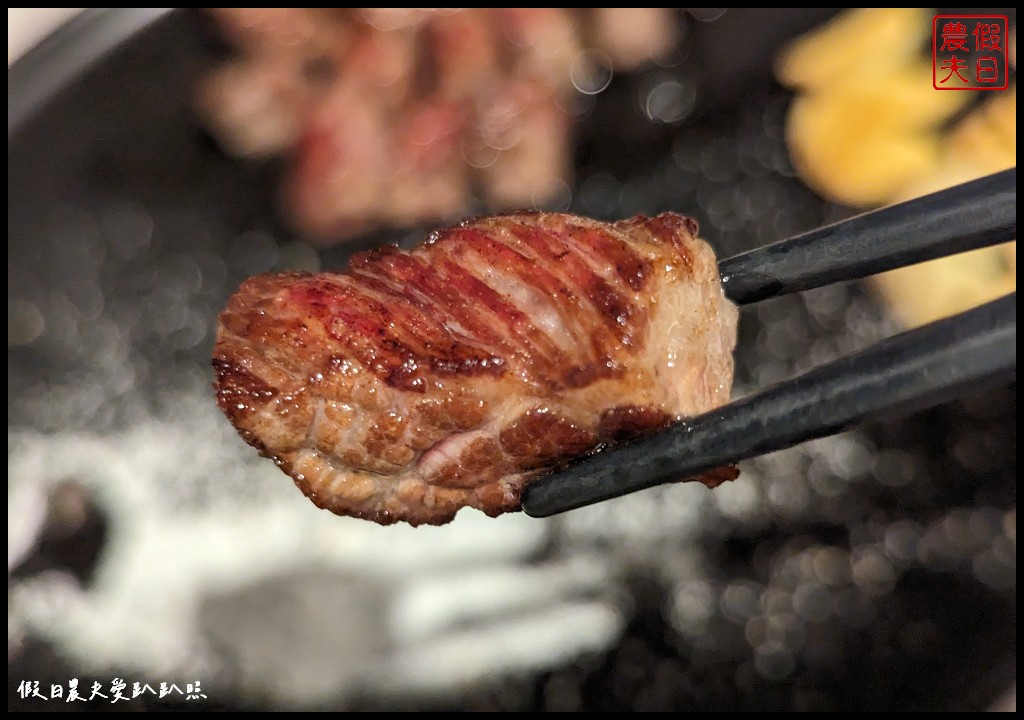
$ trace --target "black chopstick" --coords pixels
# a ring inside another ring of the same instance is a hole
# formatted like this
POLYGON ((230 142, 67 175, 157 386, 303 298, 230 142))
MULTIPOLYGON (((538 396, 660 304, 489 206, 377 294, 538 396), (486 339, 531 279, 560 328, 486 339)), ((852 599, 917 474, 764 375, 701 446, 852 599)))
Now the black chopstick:
POLYGON ((522 507, 531 516, 542 517, 699 474, 719 466, 829 435, 878 412, 917 410, 952 399, 967 389, 1014 381, 1016 360, 1016 293, 982 306, 900 335, 701 416, 680 423, 647 438, 595 454, 563 470, 539 479, 524 489, 522 507))
POLYGON ((884 271, 1016 239, 1016 168, 1008 170, 906 202, 863 214, 780 242, 723 260, 718 264, 726 296, 739 304, 746 304, 798 291, 864 277, 884 271))

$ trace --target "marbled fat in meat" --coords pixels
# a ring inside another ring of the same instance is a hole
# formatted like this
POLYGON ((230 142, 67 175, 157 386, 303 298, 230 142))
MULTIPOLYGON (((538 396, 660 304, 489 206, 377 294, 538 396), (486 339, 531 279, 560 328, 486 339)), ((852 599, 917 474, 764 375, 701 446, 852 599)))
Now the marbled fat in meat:
MULTIPOLYGON (((343 272, 268 274, 245 280, 222 314, 214 357, 218 403, 246 441, 275 461, 320 508, 381 523, 442 524, 468 505, 493 515, 519 508, 522 488, 532 479, 579 456, 660 429, 673 420, 702 413, 728 401, 732 380, 737 311, 723 294, 713 251, 699 238, 694 220, 671 212, 608 224, 559 213, 521 213, 475 219, 434 233, 411 252, 390 247, 357 254, 343 272)), ((711 486, 736 476, 729 468, 701 478, 711 486)))

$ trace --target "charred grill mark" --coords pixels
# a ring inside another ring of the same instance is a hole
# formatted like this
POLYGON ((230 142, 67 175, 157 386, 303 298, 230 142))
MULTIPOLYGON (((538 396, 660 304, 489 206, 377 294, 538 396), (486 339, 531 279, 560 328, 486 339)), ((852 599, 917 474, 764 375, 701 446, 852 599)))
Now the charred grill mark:
POLYGON ((420 377, 420 366, 425 365, 434 373, 440 375, 471 375, 484 372, 497 376, 504 372, 506 361, 488 348, 482 348, 470 338, 463 334, 458 335, 445 323, 440 323, 428 318, 445 317, 444 308, 428 304, 410 290, 403 291, 376 277, 360 272, 353 272, 353 279, 364 288, 385 301, 389 306, 409 309, 402 317, 411 317, 426 327, 428 333, 436 333, 437 341, 427 340, 422 349, 408 355, 401 365, 391 370, 386 379, 389 384, 404 389, 415 389, 421 386, 420 377))
POLYGON ((373 272, 390 281, 399 288, 409 288, 409 296, 415 291, 435 305, 435 313, 442 317, 449 317, 475 339, 480 346, 487 348, 495 355, 508 353, 521 349, 517 347, 492 324, 487 323, 481 316, 480 309, 467 302, 467 298, 443 278, 437 267, 432 267, 419 258, 392 247, 385 252, 365 253, 352 260, 353 272, 360 275, 373 272))
POLYGON ((467 306, 486 310, 525 350, 525 355, 530 359, 529 375, 539 380, 550 379, 553 369, 557 367, 560 351, 547 335, 539 331, 529 317, 505 297, 459 265, 457 259, 447 257, 434 261, 443 279, 457 292, 465 298, 467 306))
POLYGON ((297 349, 305 349, 310 338, 325 349, 335 342, 394 388, 423 392, 431 374, 444 376, 488 374, 497 378, 507 371, 514 356, 516 368, 528 368, 529 376, 551 388, 578 387, 621 373, 615 358, 625 350, 642 348, 647 309, 632 293, 643 288, 651 273, 651 263, 615 233, 641 230, 652 239, 673 244, 686 264, 686 240, 697 231, 695 220, 670 213, 650 219, 639 217, 613 225, 613 230, 576 223, 561 216, 518 214, 502 219, 465 222, 461 227, 435 233, 420 258, 392 246, 356 255, 347 273, 287 273, 250 279, 241 288, 222 318, 226 328, 261 345, 283 341, 297 349), (551 301, 549 308, 578 342, 579 351, 570 354, 522 308, 471 271, 475 255, 506 276, 551 301), (290 321, 273 320, 282 306, 295 308, 290 321), (614 276, 602 275, 595 267, 595 260, 615 269, 614 276), (268 306, 266 313, 246 312, 245 304, 268 306), (306 325, 320 323, 323 333, 306 325))
POLYGON ((538 407, 528 411, 500 432, 499 437, 502 446, 520 468, 527 470, 539 468, 588 452, 596 446, 597 440, 592 433, 545 407, 538 407))
POLYGON ((535 227, 512 222, 506 227, 541 258, 556 265, 559 271, 574 284, 580 295, 586 297, 595 310, 597 317, 603 324, 603 328, 591 323, 595 354, 598 358, 615 350, 616 340, 625 345, 634 345, 634 335, 639 329, 632 319, 637 310, 634 304, 599 275, 578 255, 547 233, 535 227))
POLYGON ((651 237, 662 242, 670 243, 676 251, 679 260, 683 266, 692 271, 693 257, 686 241, 696 239, 699 231, 699 223, 691 217, 675 213, 662 213, 654 217, 635 216, 634 218, 615 224, 619 226, 640 227, 650 233, 651 237))
MULTIPOLYGON (((534 308, 535 313, 539 310, 556 314, 561 327, 573 337, 577 350, 572 355, 557 347, 549 329, 539 327, 533 319, 524 317, 532 339, 545 338, 552 351, 544 368, 543 379, 552 388, 578 387, 581 376, 577 371, 580 366, 592 368, 591 380, 607 375, 615 369, 605 361, 616 351, 615 338, 604 328, 596 324, 584 306, 585 301, 579 297, 569 283, 562 279, 561 266, 552 267, 548 262, 541 262, 510 246, 494 232, 479 228, 465 227, 449 231, 441 240, 449 240, 452 246, 462 245, 466 250, 477 254, 499 272, 514 279, 524 287, 537 292, 545 305, 544 309, 534 308)), ((553 253, 537 241, 522 248, 531 255, 541 252, 540 258, 553 253)))
POLYGON ((675 213, 666 212, 653 217, 647 217, 639 215, 625 222, 637 226, 645 227, 653 236, 660 240, 668 239, 676 245, 680 244, 680 236, 695 239, 699 233, 699 223, 692 217, 675 213))
POLYGON ((396 303, 407 306, 413 311, 429 316, 439 317, 439 307, 426 298, 412 286, 407 284, 397 284, 373 273, 374 267, 352 267, 350 278, 361 287, 369 291, 377 298, 383 297, 384 301, 390 303, 396 303))
POLYGON ((475 252, 497 270, 520 281, 523 286, 539 291, 539 294, 549 300, 551 308, 559 315, 564 325, 571 325, 566 322, 572 310, 578 309, 578 300, 564 281, 559 277, 522 254, 497 238, 495 233, 478 228, 457 228, 449 231, 447 238, 454 244, 461 244, 475 252))
POLYGON ((409 302, 386 303, 372 296, 369 286, 349 276, 338 276, 334 278, 313 278, 289 290, 288 302, 317 317, 332 338, 350 349, 359 361, 392 386, 402 390, 424 392, 432 375, 473 375, 483 373, 499 376, 504 370, 504 359, 454 339, 441 322, 409 302))
MULTIPOLYGON (((320 320, 328 334, 394 388, 424 392, 430 375, 502 375, 514 353, 521 355, 534 378, 550 387, 579 387, 622 372, 613 358, 625 348, 642 348, 645 307, 601 276, 579 252, 581 247, 615 268, 616 278, 627 292, 641 290, 651 273, 651 263, 610 232, 599 228, 562 222, 557 233, 515 221, 523 215, 507 217, 504 238, 493 225, 468 223, 434 234, 425 249, 426 261, 392 246, 354 256, 348 273, 290 277, 297 283, 286 299, 320 320), (547 307, 577 342, 576 362, 568 362, 564 348, 516 303, 468 269, 483 261, 548 301, 547 307), (454 320, 459 332, 443 322, 444 318, 454 320), (476 263, 466 253, 479 255, 476 263)), ((661 233, 689 232, 689 221, 681 217, 651 227, 661 233)))
POLYGON ((598 436, 602 442, 611 443, 616 443, 628 441, 667 427, 672 421, 673 417, 662 409, 648 406, 624 405, 611 408, 603 412, 600 418, 598 429, 598 436))
POLYGON ((623 367, 609 356, 603 360, 598 360, 594 362, 568 367, 563 374, 563 384, 566 388, 577 389, 585 387, 601 380, 621 377, 623 373, 623 367))
POLYGON ((508 245, 534 265, 533 277, 544 297, 559 301, 553 308, 558 315, 560 324, 573 335, 580 346, 589 344, 593 356, 605 355, 614 348, 615 338, 606 328, 594 322, 595 318, 586 309, 587 299, 586 284, 571 272, 578 269, 572 252, 559 243, 552 247, 550 237, 536 228, 509 221, 498 228, 489 228, 491 235, 498 241, 508 245))
POLYGON ((650 261, 638 254, 624 241, 603 229, 587 226, 566 224, 558 235, 564 238, 562 242, 568 242, 589 247, 614 267, 617 275, 628 287, 637 292, 642 290, 650 277, 652 268, 650 261))
POLYGON ((248 428, 251 419, 278 396, 277 390, 261 380, 239 364, 231 360, 214 356, 212 363, 216 376, 215 388, 217 404, 239 431, 245 441, 266 456, 267 448, 248 428))

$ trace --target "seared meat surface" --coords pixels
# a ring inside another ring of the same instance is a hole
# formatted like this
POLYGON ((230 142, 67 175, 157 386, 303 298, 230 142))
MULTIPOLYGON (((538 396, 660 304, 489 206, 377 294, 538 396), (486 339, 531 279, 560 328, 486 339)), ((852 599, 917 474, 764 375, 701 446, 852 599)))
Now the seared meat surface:
MULTIPOLYGON (((467 505, 493 515, 519 508, 523 484, 570 459, 726 403, 731 389, 737 310, 723 295, 712 249, 696 237, 696 222, 673 212, 608 224, 557 213, 521 213, 472 220, 434 233, 412 252, 390 247, 355 255, 344 272, 268 274, 245 280, 222 314, 214 356, 218 402, 244 439, 286 471, 315 504, 339 514, 371 519, 380 523, 443 524, 467 505)), ((735 476, 719 473, 707 478, 709 485, 735 476)))

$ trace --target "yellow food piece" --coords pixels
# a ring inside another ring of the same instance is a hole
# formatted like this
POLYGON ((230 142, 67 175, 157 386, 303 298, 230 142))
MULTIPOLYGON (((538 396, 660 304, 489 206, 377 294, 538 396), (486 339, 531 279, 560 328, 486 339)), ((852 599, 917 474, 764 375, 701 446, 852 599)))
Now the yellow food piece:
POLYGON ((1016 290, 1015 258, 1015 242, 995 248, 986 248, 959 255, 954 258, 944 258, 886 273, 873 279, 873 284, 886 300, 892 312, 903 325, 910 327, 922 325, 998 298, 1016 290))
POLYGON ((932 11, 920 8, 868 8, 841 14, 820 28, 797 39, 781 54, 776 64, 776 74, 780 82, 790 87, 806 90, 816 90, 844 83, 852 76, 867 77, 881 83, 886 82, 885 71, 890 68, 898 67, 918 55, 922 37, 921 30, 932 26, 932 11))
MULTIPOLYGON (((980 305, 1016 290, 1016 246, 1014 242, 904 268, 880 275, 873 279, 873 284, 887 301, 898 319, 905 325, 916 326, 980 305)), ((944 140, 945 153, 941 167, 935 172, 921 178, 906 188, 897 200, 919 196, 1016 166, 1016 93, 1013 89, 995 95, 958 124, 944 140)))
MULTIPOLYGON (((795 41, 780 57, 776 70, 780 81, 803 92, 792 103, 785 128, 794 166, 806 183, 823 196, 851 206, 870 207, 902 201, 1016 166, 1016 90, 988 94, 984 102, 950 129, 944 124, 968 102, 977 99, 973 93, 940 91, 933 88, 931 61, 922 51, 932 26, 932 10, 879 8, 845 12, 823 28, 795 41)), ((1013 292, 1017 283, 1015 242, 884 273, 871 281, 904 325, 920 325, 1013 292)))
MULTIPOLYGON (((935 260, 881 274, 871 279, 871 284, 886 301, 896 318, 904 325, 910 327, 922 325, 998 298, 1016 290, 1016 259, 1014 242, 935 260)), ((906 199, 934 192, 1005 168, 982 169, 975 163, 955 163, 947 161, 941 172, 924 179, 906 190, 906 199)))
POLYGON ((793 164, 803 180, 818 193, 846 205, 867 206, 881 204, 914 178, 932 169, 938 162, 938 140, 923 134, 905 133, 900 136, 872 123, 872 110, 856 94, 807 95, 795 100, 791 108, 786 130, 788 144, 793 164))
POLYGON ((965 165, 976 169, 978 177, 1016 166, 1016 87, 996 94, 975 111, 971 113, 958 124, 949 135, 946 144, 948 163, 965 165))
POLYGON ((883 84, 861 80, 838 85, 831 90, 801 95, 792 104, 787 121, 787 140, 794 166, 807 183, 821 194, 848 205, 871 206, 883 204, 909 183, 936 170, 942 160, 938 126, 962 107, 968 98, 966 93, 938 92, 931 86, 930 68, 916 62, 911 66, 894 71, 883 84))

